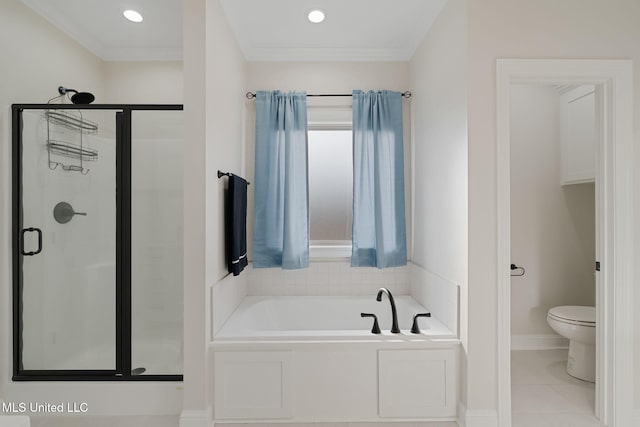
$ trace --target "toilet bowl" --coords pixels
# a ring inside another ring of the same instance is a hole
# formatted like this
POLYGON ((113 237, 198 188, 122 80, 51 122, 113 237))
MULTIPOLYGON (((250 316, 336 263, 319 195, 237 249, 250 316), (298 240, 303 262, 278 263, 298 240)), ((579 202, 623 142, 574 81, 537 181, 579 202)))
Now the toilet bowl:
POLYGON ((596 320, 596 312, 595 307, 579 306, 560 306, 549 309, 547 317, 547 322, 556 333, 570 340, 569 352, 567 364, 567 373, 576 378, 586 381, 595 382, 595 376, 596 366, 595 359, 596 355, 595 346, 596 336, 595 332, 596 320))

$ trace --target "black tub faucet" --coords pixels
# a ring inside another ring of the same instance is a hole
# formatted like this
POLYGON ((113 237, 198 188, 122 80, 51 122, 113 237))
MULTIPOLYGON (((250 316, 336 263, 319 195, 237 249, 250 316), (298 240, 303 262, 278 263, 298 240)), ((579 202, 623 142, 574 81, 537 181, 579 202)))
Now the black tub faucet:
POLYGON ((373 326, 371 332, 371 333, 375 334, 379 334, 381 333, 376 315, 372 313, 361 313, 361 317, 371 317, 374 319, 373 326))
POLYGON ((390 291, 386 288, 380 288, 377 294, 376 300, 379 302, 382 301, 382 297, 383 293, 386 293, 390 302, 391 306, 392 314, 392 324, 391 333, 397 334, 401 332, 398 326, 397 312, 395 302, 393 297, 390 291))
POLYGON ((411 333, 416 334, 420 334, 421 332, 419 328, 418 321, 419 317, 431 317, 431 313, 419 313, 414 316, 413 321, 412 330, 411 328, 411 333))

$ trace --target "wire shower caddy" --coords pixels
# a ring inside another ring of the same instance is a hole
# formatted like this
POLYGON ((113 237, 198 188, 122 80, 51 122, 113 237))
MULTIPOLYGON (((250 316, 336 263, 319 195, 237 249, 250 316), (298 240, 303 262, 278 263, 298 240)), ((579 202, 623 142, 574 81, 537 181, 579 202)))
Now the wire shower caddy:
POLYGON ((59 167, 66 171, 79 172, 85 175, 90 171, 85 167, 84 162, 95 161, 98 159, 98 151, 85 146, 83 139, 83 135, 88 134, 96 134, 98 130, 98 124, 84 118, 80 109, 76 113, 71 111, 50 109, 45 111, 44 115, 47 123, 47 141, 46 145, 48 154, 48 165, 50 170, 54 170, 59 167), (73 132, 77 132, 77 142, 72 142, 65 138, 63 132, 65 129, 73 132), (55 158, 60 157, 72 160, 76 160, 76 162, 62 162, 55 158), (62 136, 57 137, 58 134, 62 136))

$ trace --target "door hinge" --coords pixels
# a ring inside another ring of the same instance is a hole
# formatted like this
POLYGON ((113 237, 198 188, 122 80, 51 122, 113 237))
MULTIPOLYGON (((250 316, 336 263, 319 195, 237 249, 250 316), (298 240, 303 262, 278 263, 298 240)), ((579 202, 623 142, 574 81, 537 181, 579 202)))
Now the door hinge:
POLYGON ((601 271, 601 265, 599 261, 596 261, 595 264, 595 270, 597 271, 601 271))

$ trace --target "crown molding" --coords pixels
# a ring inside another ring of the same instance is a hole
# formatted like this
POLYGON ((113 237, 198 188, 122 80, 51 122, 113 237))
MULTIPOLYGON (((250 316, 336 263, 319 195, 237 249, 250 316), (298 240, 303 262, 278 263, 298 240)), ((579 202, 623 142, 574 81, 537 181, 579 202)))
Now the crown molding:
POLYGON ((105 48, 99 57, 105 61, 183 61, 183 53, 182 48, 153 48, 149 47, 139 48, 105 48))
POLYGON ((409 61, 412 53, 405 49, 343 48, 324 48, 302 47, 300 48, 251 48, 243 49, 247 61, 255 62, 266 61, 286 61, 325 62, 336 61, 340 62, 344 61, 363 62, 371 61, 388 62, 404 62, 409 61))

